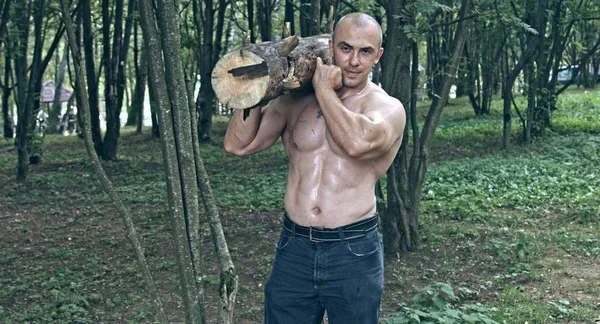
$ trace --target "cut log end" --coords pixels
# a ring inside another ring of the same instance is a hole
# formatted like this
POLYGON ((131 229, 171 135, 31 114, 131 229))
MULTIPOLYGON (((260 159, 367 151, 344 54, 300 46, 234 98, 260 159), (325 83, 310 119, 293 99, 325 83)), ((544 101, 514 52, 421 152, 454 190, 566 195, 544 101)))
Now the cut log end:
POLYGON ((229 71, 235 68, 250 66, 258 66, 264 64, 264 60, 259 56, 251 52, 242 49, 227 53, 219 60, 212 71, 211 82, 217 99, 223 104, 235 109, 241 109, 255 106, 260 103, 266 92, 269 85, 270 75, 258 76, 235 76, 229 71))

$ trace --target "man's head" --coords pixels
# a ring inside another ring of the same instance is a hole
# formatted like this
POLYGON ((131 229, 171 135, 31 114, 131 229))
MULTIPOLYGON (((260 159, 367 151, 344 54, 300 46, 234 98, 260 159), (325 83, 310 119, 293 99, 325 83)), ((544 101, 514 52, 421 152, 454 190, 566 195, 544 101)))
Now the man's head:
POLYGON ((334 64, 338 66, 342 69, 342 73, 343 85, 350 88, 355 87, 362 83, 368 76, 373 65, 377 63, 383 53, 382 42, 382 29, 378 22, 368 14, 358 12, 346 15, 339 20, 336 26, 329 45, 330 51, 334 64))

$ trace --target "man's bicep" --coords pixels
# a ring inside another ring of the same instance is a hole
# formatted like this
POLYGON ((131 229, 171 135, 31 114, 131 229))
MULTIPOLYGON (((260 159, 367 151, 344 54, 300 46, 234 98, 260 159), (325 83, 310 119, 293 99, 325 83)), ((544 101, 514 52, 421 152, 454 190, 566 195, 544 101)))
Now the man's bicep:
POLYGON ((249 144, 247 148, 250 152, 248 154, 260 152, 272 146, 278 139, 285 128, 287 122, 283 107, 274 103, 273 105, 268 105, 264 107, 260 108, 262 116, 259 129, 253 141, 249 144))
POLYGON ((402 105, 398 103, 386 104, 383 103, 377 108, 365 113, 365 115, 378 129, 378 131, 374 132, 374 140, 372 148, 375 150, 380 150, 382 154, 389 149, 403 134, 405 122, 405 114, 402 105))

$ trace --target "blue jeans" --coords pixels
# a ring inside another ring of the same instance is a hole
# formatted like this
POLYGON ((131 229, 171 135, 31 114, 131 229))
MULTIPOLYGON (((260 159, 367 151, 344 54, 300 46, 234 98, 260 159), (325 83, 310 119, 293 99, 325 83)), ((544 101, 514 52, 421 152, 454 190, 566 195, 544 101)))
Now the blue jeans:
POLYGON ((336 242, 314 242, 307 238, 297 236, 284 228, 277 245, 271 273, 265 287, 265 324, 320 324, 326 311, 330 324, 378 324, 383 286, 383 245, 377 230, 371 230, 364 237, 336 242))

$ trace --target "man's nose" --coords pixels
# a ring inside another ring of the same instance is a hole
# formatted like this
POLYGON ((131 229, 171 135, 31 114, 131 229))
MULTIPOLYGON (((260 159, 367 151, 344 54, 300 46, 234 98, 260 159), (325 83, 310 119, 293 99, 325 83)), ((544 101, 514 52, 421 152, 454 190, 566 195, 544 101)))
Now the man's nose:
POLYGON ((360 64, 358 52, 352 52, 351 56, 349 61, 350 65, 354 66, 358 66, 360 64))

